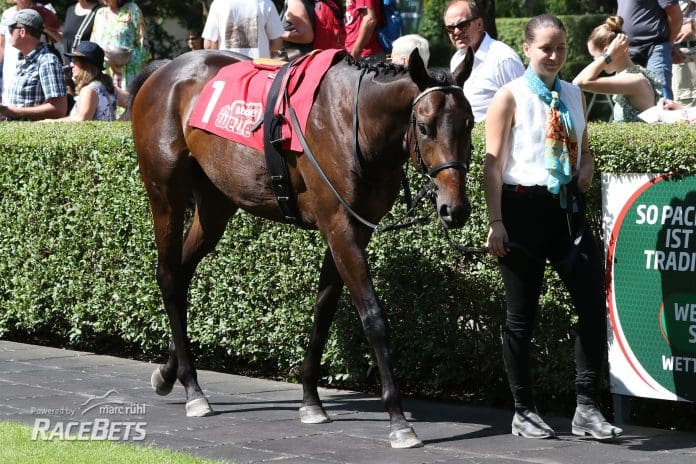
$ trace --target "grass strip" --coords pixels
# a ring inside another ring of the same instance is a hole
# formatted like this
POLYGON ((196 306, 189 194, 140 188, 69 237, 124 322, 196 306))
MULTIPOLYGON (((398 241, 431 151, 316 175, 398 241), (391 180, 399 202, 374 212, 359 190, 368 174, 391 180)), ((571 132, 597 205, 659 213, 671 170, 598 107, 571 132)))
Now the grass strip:
POLYGON ((109 441, 89 441, 31 440, 32 430, 30 426, 13 422, 0 422, 0 464, 95 464, 99 463, 122 464, 208 464, 224 462, 207 460, 168 450, 156 449, 152 447, 109 441))

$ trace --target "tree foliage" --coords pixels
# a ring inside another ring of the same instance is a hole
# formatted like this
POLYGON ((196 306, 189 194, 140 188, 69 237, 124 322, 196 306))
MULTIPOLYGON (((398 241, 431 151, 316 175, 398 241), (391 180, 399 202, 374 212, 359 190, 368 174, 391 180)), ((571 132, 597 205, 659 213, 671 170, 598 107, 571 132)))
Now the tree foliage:
POLYGON ((556 15, 573 15, 591 13, 595 14, 600 13, 613 14, 616 10, 617 4, 616 0, 489 0, 495 3, 495 12, 498 17, 529 17, 544 13, 548 13, 556 15))

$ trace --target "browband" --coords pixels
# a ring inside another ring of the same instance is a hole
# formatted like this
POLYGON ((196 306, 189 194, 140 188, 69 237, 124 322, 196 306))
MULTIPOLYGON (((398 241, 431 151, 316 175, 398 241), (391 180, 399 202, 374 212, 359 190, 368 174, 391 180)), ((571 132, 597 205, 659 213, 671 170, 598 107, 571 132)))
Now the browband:
POLYGON ((437 86, 428 88, 423 91, 414 98, 412 103, 412 107, 416 105, 419 100, 426 95, 434 91, 446 91, 444 92, 462 91, 463 93, 463 88, 456 85, 446 85, 444 86, 437 86))

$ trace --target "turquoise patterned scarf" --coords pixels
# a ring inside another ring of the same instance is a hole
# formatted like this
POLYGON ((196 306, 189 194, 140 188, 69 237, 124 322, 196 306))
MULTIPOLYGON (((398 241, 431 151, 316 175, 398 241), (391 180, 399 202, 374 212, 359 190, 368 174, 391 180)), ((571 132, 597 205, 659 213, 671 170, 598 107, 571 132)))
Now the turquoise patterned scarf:
POLYGON ((528 67, 525 73, 525 79, 530 89, 545 102, 549 105, 547 120, 545 151, 545 166, 549 173, 547 184, 548 191, 553 194, 561 194, 561 205, 565 208, 565 189, 560 187, 567 184, 572 180, 577 159, 577 137, 568 108, 561 99, 561 82, 557 75, 552 90, 549 90, 539 77, 528 67))

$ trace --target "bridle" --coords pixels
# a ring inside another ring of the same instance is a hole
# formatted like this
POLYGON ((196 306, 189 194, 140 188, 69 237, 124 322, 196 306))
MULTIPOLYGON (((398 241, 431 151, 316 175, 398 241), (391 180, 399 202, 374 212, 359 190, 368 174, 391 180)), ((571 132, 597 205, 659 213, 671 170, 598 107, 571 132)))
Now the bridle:
MULTIPOLYGON (((412 152, 415 158, 416 163, 423 174, 427 177, 429 181, 418 193, 414 202, 411 199, 410 191, 407 178, 402 170, 402 182, 407 208, 407 212, 412 221, 415 219, 413 211, 418 202, 423 198, 427 198, 436 210, 436 193, 438 188, 434 178, 439 172, 448 169, 463 169, 465 178, 469 171, 470 156, 465 163, 457 160, 448 161, 430 168, 426 164, 423 159, 418 141, 418 137, 416 115, 416 107, 419 101, 426 95, 433 92, 438 91, 445 93, 454 93, 463 92, 462 86, 450 85, 435 86, 427 88, 420 93, 413 99, 411 107, 410 126, 405 136, 407 147, 409 144, 409 138, 412 139, 412 152)), ((443 228, 447 231, 447 227, 443 228)))
POLYGON ((455 85, 444 85, 442 86, 436 86, 427 88, 414 98, 411 106, 410 127, 410 132, 412 133, 413 145, 413 151, 418 165, 422 173, 432 181, 434 176, 441 171, 449 168, 456 169, 463 169, 466 176, 469 170, 468 159, 466 164, 457 160, 445 162, 429 169, 423 160, 418 142, 416 114, 416 106, 421 99, 426 95, 433 92, 438 91, 446 93, 454 93, 463 92, 463 88, 455 85))

